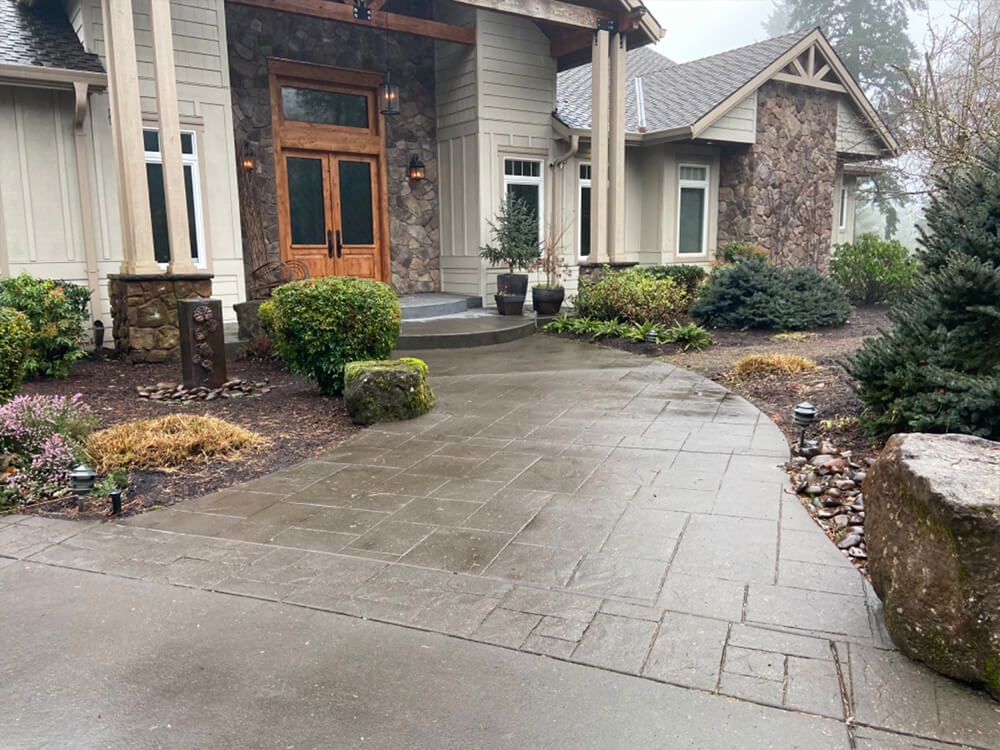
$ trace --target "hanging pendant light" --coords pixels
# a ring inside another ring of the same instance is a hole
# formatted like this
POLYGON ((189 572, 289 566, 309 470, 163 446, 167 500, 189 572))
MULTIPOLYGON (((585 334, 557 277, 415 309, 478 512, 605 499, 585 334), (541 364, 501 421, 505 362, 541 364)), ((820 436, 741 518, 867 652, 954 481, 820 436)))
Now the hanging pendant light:
POLYGON ((390 74, 387 70, 382 84, 378 86, 378 93, 381 114, 388 116, 396 115, 400 115, 400 106, 399 87, 391 82, 390 74))

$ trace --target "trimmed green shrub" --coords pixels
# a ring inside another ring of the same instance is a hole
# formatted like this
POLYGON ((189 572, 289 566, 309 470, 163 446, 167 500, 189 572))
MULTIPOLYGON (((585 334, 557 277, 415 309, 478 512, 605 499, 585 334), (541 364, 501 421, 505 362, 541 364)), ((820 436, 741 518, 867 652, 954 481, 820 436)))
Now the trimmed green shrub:
POLYGON ((927 232, 921 239, 924 269, 920 271, 912 295, 888 313, 892 328, 877 338, 867 339, 847 364, 848 372, 857 380, 856 391, 865 405, 861 423, 868 433, 881 437, 899 431, 960 432, 1000 441, 1000 228, 1000 152, 994 149, 967 172, 944 176, 936 182, 936 191, 926 212, 927 232), (983 206, 970 206, 969 195, 980 195, 983 206), (994 194, 982 192, 983 186, 993 186, 994 194))
POLYGON ((836 245, 830 264, 830 275, 848 294, 852 301, 863 304, 892 303, 898 302, 913 285, 918 264, 898 240, 883 240, 873 233, 866 233, 857 238, 855 242, 836 245))
POLYGON ((637 322, 673 323, 676 318, 686 310, 690 298, 683 287, 672 278, 654 278, 639 268, 630 268, 623 271, 608 271, 596 282, 581 278, 578 293, 573 301, 578 315, 602 320, 617 320, 637 322))
POLYGON ((379 422, 412 419, 428 412, 434 407, 435 397, 427 381, 428 371, 426 363, 416 358, 405 357, 397 360, 350 362, 345 367, 344 403, 348 413, 356 424, 369 425, 379 422))
POLYGON ((337 395, 343 391, 345 366, 348 362, 388 358, 397 341, 400 330, 401 312, 398 299, 390 287, 382 282, 351 277, 326 277, 293 282, 278 287, 269 301, 261 305, 259 316, 279 357, 290 369, 315 381, 321 393, 337 395))
POLYGON ((708 288, 691 309, 691 315, 700 321, 717 327, 743 329, 756 328, 784 330, 843 325, 850 317, 852 309, 843 288, 811 267, 785 269, 770 265, 762 255, 739 261, 732 265, 720 266, 713 271, 708 288))
POLYGON ((731 241, 721 248, 717 249, 715 256, 716 260, 722 263, 730 264, 753 258, 767 258, 767 253, 752 243, 739 241, 731 241))
POLYGON ((638 269, 644 274, 656 279, 671 278, 684 288, 689 297, 693 298, 698 286, 708 275, 700 266, 689 264, 673 264, 669 265, 662 265, 642 267, 638 269))
POLYGON ((18 393, 23 379, 31 338, 31 325, 26 315, 9 307, 0 307, 0 403, 5 402, 18 393))
POLYGON ((25 368, 25 375, 43 375, 63 378, 67 377, 73 364, 86 355, 81 345, 85 334, 84 324, 87 319, 90 290, 85 287, 67 282, 49 279, 36 279, 23 272, 20 276, 0 281, 0 306, 10 307, 25 313, 31 325, 32 337, 25 368))

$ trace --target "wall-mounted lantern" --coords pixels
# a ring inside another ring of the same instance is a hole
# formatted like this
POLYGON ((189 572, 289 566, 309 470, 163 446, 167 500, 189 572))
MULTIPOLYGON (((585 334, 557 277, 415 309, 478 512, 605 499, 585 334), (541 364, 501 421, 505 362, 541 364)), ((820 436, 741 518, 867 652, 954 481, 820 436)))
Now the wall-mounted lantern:
POLYGON ((399 87, 391 82, 390 74, 387 70, 382 84, 378 86, 378 93, 381 114, 388 116, 400 115, 400 106, 399 87))
POLYGON ((247 171, 253 171, 256 167, 255 153, 252 145, 249 141, 245 141, 240 156, 240 166, 247 171))
POLYGON ((413 181, 425 180, 426 176, 426 168, 424 163, 417 154, 412 154, 408 166, 408 178, 413 181))

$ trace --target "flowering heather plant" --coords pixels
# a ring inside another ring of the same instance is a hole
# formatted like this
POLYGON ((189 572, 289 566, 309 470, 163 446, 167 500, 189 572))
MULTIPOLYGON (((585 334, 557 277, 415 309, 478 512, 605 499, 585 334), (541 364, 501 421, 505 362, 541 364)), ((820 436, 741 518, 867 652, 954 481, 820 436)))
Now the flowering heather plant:
POLYGON ((88 435, 95 429, 97 422, 91 410, 82 400, 80 393, 71 397, 57 396, 18 396, 0 407, 0 454, 4 455, 7 467, 0 477, 0 506, 32 502, 51 498, 66 488, 69 473, 76 463, 87 460, 84 444, 88 435))

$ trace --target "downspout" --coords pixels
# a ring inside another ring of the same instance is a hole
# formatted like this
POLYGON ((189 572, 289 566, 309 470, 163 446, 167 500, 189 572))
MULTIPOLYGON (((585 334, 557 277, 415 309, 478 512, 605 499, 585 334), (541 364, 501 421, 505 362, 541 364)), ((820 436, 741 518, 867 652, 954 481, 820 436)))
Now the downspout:
MULTIPOLYGON (((579 144, 579 135, 570 135, 570 146, 568 151, 555 160, 549 165, 553 172, 554 177, 557 166, 561 170, 568 161, 578 152, 579 144)), ((555 224, 556 214, 556 205, 561 197, 561 180, 553 179, 553 196, 549 210, 549 226, 551 231, 555 224)))
POLYGON ((103 320, 99 282, 93 209, 90 186, 87 140, 88 134, 85 124, 88 111, 88 86, 86 82, 74 81, 73 86, 75 99, 74 116, 74 139, 77 183, 80 207, 83 247, 88 285, 92 292, 90 298, 91 317, 93 321, 103 320))

